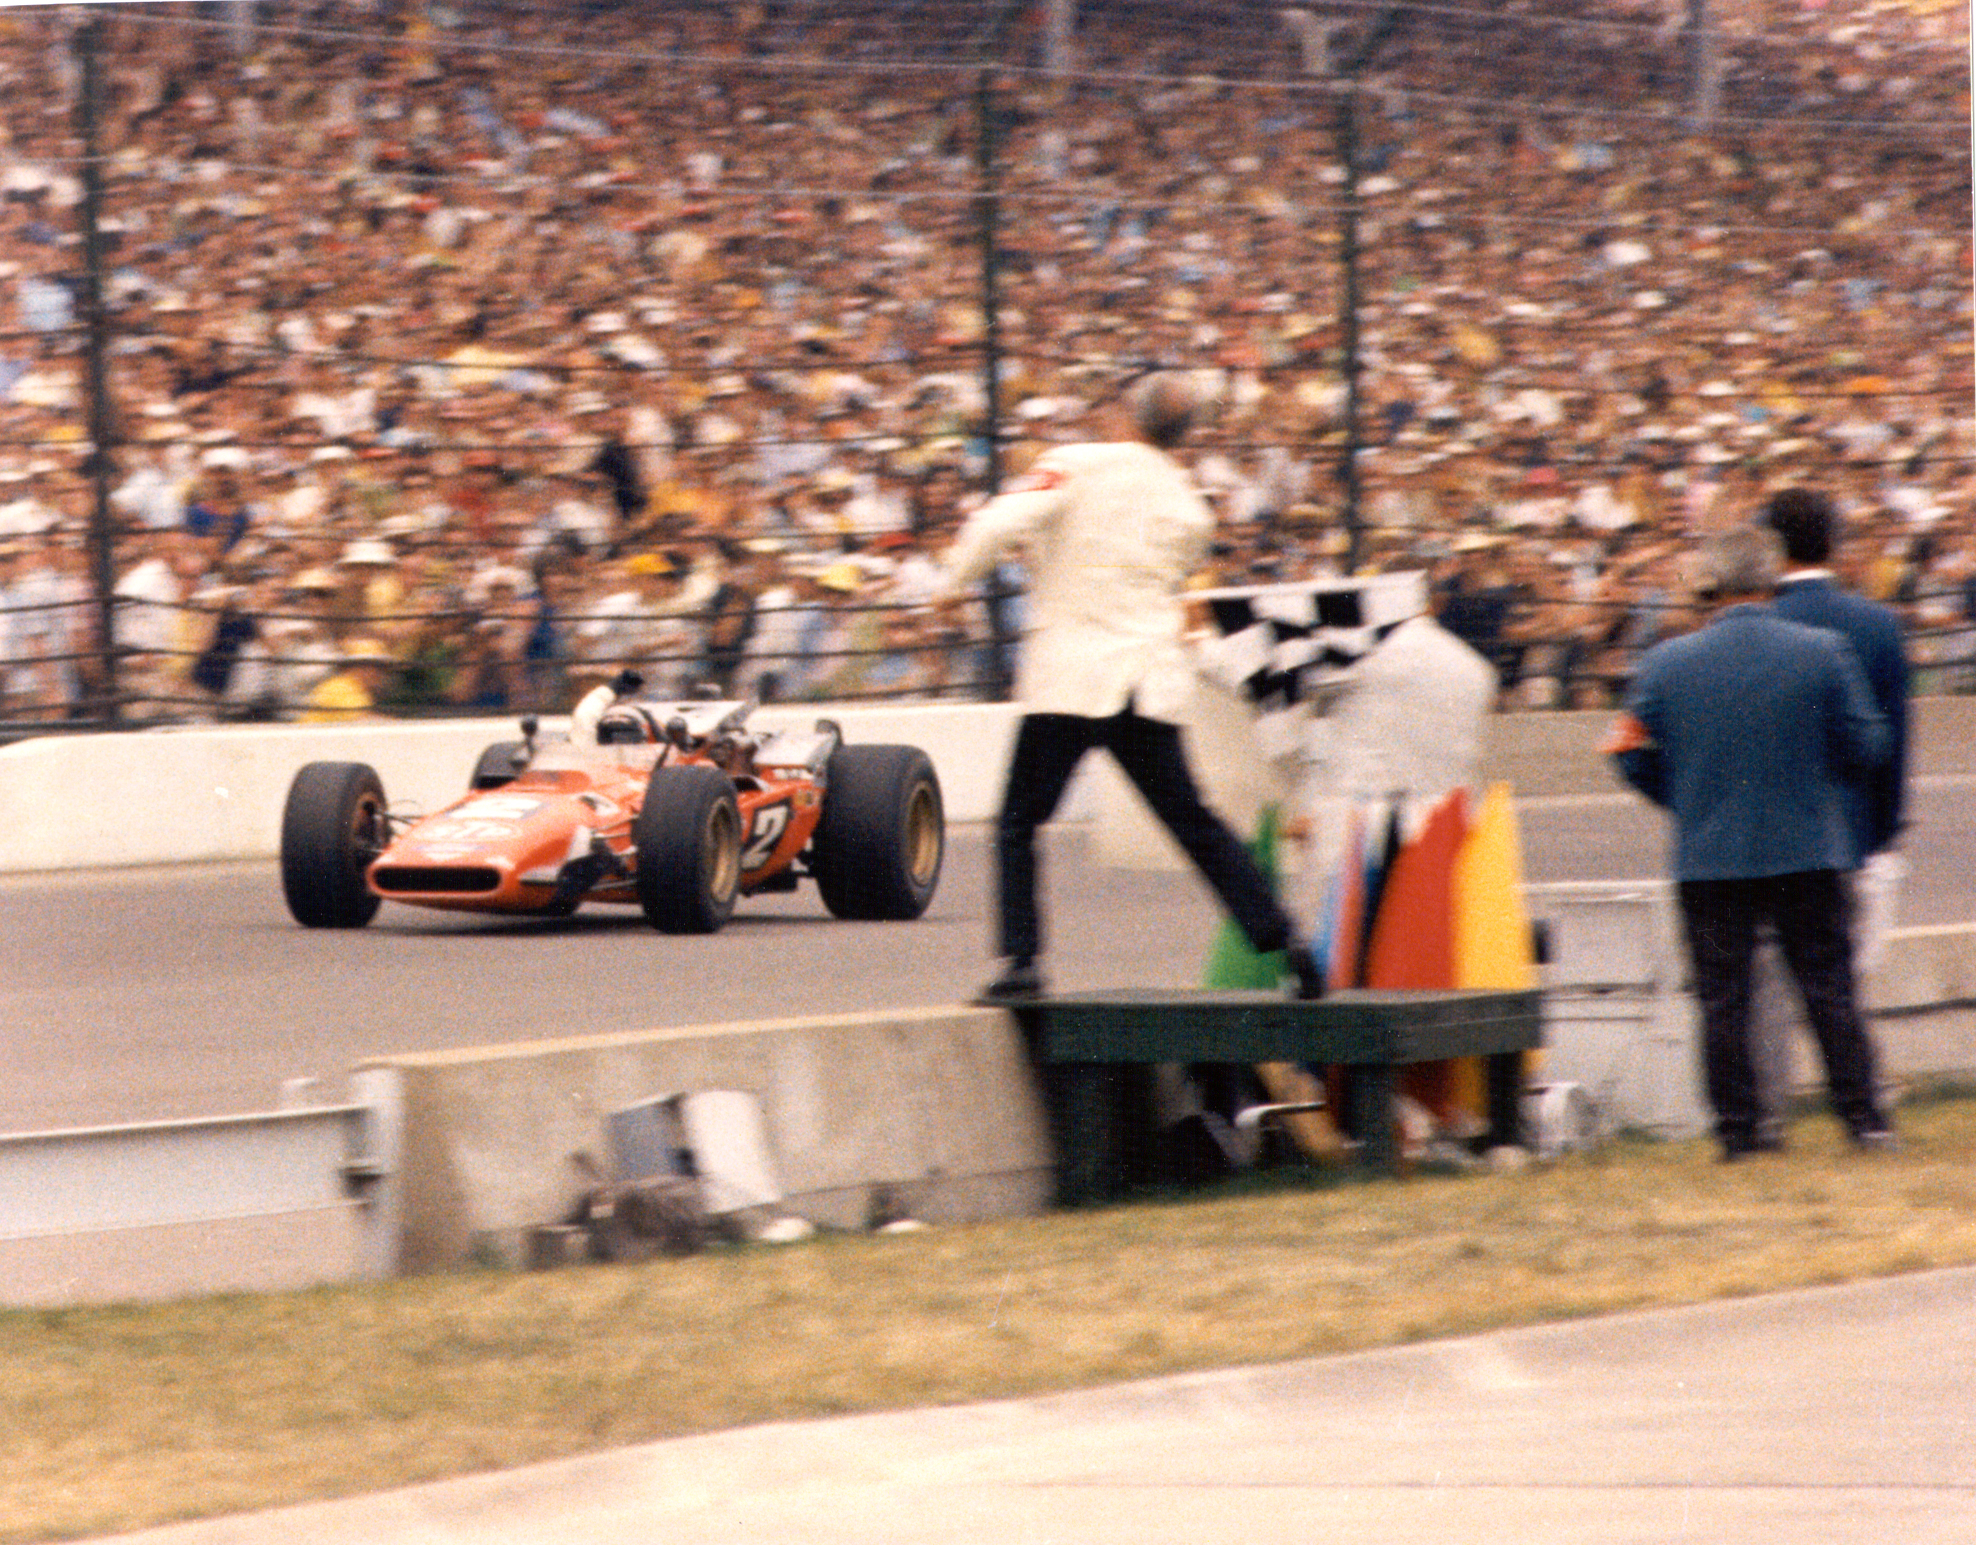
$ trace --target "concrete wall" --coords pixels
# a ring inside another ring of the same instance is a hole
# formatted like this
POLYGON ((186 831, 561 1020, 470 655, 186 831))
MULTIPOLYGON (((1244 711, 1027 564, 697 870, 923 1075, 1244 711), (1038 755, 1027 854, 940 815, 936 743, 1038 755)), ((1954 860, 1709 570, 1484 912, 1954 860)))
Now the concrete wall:
POLYGON ((673 1093, 714 1089, 746 1090, 760 1102, 790 1210, 823 1225, 863 1227, 877 1186, 892 1189, 915 1216, 937 1223, 1042 1211, 1052 1196, 1050 1148, 1043 1116, 1013 1019, 1001 1011, 944 1006, 895 1012, 640 1032, 376 1059, 365 1068, 397 1079, 403 1103, 404 1139, 395 1191, 404 1271, 436 1269, 488 1254, 518 1262, 528 1228, 564 1221, 589 1185, 571 1156, 583 1151, 608 1168, 603 1120, 610 1112, 673 1093))
POLYGON ((1881 966, 1865 983, 1865 996, 1885 1072, 1896 1078, 1907 1079, 1960 1075, 1976 1077, 1976 925, 1946 925, 1892 930, 1881 966))
MULTIPOLYGON (((863 1227, 878 1187, 895 1192, 916 1217, 943 1223, 1041 1212, 1052 1198, 1052 1150, 1035 1085, 1014 1019, 1000 1010, 938 1005, 914 1010, 619 1034, 373 1059, 362 1076, 393 1079, 402 1107, 401 1169, 391 1185, 402 1271, 433 1270, 487 1257, 519 1264, 528 1229, 566 1219, 589 1184, 571 1156, 583 1152, 608 1167, 604 1119, 611 1112, 674 1093, 721 1088, 748 1091, 760 1102, 789 1210, 827 1227, 863 1227)), ((1887 965, 1868 987, 1886 1072, 1899 1082, 1976 1073, 1976 927, 1897 930, 1889 939, 1887 965)), ((1649 1104, 1683 1114, 1667 1135, 1698 1131, 1703 1118, 1687 997, 1669 986, 1683 1031, 1666 1051, 1649 1104)), ((1612 1026, 1621 1062, 1637 1064, 1666 1027, 1612 1026)), ((1823 1085, 1808 1054, 1798 1069, 1807 1093, 1823 1085)), ((1639 1110, 1627 1109, 1625 1124, 1652 1127, 1639 1110)), ((1639 1101, 1641 1091, 1601 1091, 1639 1101)))
MULTIPOLYGON (((181 862, 271 858, 277 855, 282 807, 296 770, 311 760, 360 761, 376 767, 395 808, 434 810, 462 796, 480 750, 495 741, 518 737, 517 720, 501 719, 321 726, 216 727, 110 735, 52 736, 0 747, 0 873, 181 862)), ((761 709, 752 721, 764 729, 809 725, 823 713, 839 720, 849 741, 913 744, 925 749, 939 772, 950 820, 985 820, 998 801, 1016 716, 1009 705, 906 705, 873 708, 783 707, 761 709)))
MULTIPOLYGON (((1605 711, 1507 713, 1491 717, 1484 738, 1484 781, 1506 780, 1524 796, 1611 793, 1622 787, 1598 748, 1611 728, 1613 714, 1605 711)), ((1912 705, 1911 762, 1914 771, 1938 776, 1976 774, 1976 696, 1917 698, 1912 705)))
MULTIPOLYGON (((365 761, 376 767, 395 806, 435 809, 459 796, 482 747, 517 734, 513 718, 428 723, 204 728, 101 736, 52 736, 0 748, 0 872, 274 857, 282 805, 296 769, 309 760, 365 761)), ((808 724, 823 713, 839 719, 852 742, 904 742, 925 748, 940 774, 951 821, 986 821, 996 808, 1017 714, 1012 705, 770 706, 754 721, 764 728, 808 724)), ((1494 716, 1485 739, 1485 778, 1508 780, 1521 796, 1615 792, 1617 785, 1597 748, 1611 721, 1607 713, 1519 713, 1494 716)), ((1169 862, 1162 834, 1149 844, 1132 798, 1106 759, 1094 758, 1070 792, 1060 815, 1119 823, 1101 849, 1121 862, 1169 862)), ((1937 698, 1916 704, 1916 769, 1935 774, 1976 772, 1976 698, 1937 698)), ((1193 743, 1205 777, 1238 824, 1260 792, 1235 727, 1223 711, 1193 743)))

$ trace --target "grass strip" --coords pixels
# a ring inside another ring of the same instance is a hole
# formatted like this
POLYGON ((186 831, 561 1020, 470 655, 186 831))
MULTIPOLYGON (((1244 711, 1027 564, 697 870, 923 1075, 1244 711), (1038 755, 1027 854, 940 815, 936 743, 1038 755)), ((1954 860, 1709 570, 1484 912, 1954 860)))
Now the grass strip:
POLYGON ((1604 1313, 1976 1262, 1976 1099, 1958 1095, 1903 1107, 1904 1154, 1874 1158, 1851 1153, 1827 1119, 1799 1122, 1787 1154, 1724 1167, 1709 1144, 1617 1140, 1595 1153, 1525 1170, 1352 1183, 1309 1171, 1134 1205, 890 1236, 825 1236, 799 1246, 725 1249, 692 1258, 534 1274, 470 1272, 283 1294, 230 1296, 154 1305, 0 1313, 0 1543, 55 1540, 353 1494, 747 1423, 1033 1394, 1194 1369, 1275 1361, 1604 1313))

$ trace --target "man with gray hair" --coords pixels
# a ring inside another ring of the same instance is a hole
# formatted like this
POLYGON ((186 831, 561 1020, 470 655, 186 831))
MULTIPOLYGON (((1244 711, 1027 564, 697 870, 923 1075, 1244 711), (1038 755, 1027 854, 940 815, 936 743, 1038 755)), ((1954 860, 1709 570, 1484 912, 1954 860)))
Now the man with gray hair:
POLYGON ((1015 691, 1023 709, 996 831, 999 943, 1005 966, 984 996, 997 1001, 1034 997, 1042 991, 1035 841, 1086 751, 1108 749, 1223 902, 1259 954, 1283 952, 1300 996, 1315 997, 1324 985, 1307 947, 1293 943, 1290 920, 1249 853, 1202 800, 1184 755, 1179 722, 1193 687, 1194 667, 1184 645, 1183 584, 1206 555, 1215 517, 1185 468, 1168 453, 1185 438, 1200 407, 1187 379, 1165 372, 1145 379, 1112 414, 1118 439, 1050 448, 1024 475, 970 516, 945 558, 949 588, 979 581, 1002 551, 1019 544, 1027 549, 1029 621, 1015 691))
POLYGON ((1705 1082, 1725 1160, 1738 1160, 1776 1145, 1762 1131, 1749 1036, 1752 956, 1759 922, 1771 922, 1822 1053, 1832 1106, 1856 1147, 1873 1152, 1896 1145, 1878 1097, 1874 1051, 1857 1007, 1842 874, 1854 862, 1845 788, 1888 755, 1888 731, 1849 648, 1834 634, 1783 620, 1767 607, 1782 565, 1778 538, 1768 529, 1750 524, 1719 533, 1702 548, 1702 598, 1718 608, 1702 629, 1651 648, 1641 659, 1608 750, 1625 780, 1671 814, 1675 878, 1702 1021, 1705 1082))

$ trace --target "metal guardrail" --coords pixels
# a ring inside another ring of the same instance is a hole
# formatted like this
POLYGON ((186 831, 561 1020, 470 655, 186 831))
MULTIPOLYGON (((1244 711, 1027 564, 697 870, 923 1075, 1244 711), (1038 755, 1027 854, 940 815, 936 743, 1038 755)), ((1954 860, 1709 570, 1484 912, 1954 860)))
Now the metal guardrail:
POLYGON ((41 1305, 172 1296, 179 1293, 250 1290, 389 1276, 396 1266, 395 1178, 398 1170, 401 1124, 395 1079, 375 1071, 354 1075, 352 1102, 244 1114, 0 1135, 0 1305, 41 1305))

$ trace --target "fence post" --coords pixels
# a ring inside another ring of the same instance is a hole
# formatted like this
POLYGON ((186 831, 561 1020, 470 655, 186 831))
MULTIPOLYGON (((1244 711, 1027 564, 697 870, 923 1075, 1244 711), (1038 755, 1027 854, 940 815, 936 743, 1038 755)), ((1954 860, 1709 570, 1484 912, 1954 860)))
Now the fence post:
POLYGON ((1360 384, 1362 374, 1358 219, 1360 210, 1359 171, 1359 89, 1361 76, 1375 54, 1404 25, 1404 10, 1390 6, 1379 15, 1342 64, 1343 89, 1338 106, 1336 134, 1343 176, 1340 243, 1342 270, 1342 362, 1345 440, 1339 476, 1343 485, 1343 521, 1347 537, 1346 572, 1356 572, 1362 556, 1360 384))
POLYGON ((1345 572, 1356 573, 1362 556, 1360 387, 1362 371, 1360 324, 1358 129, 1358 95, 1356 74, 1349 77, 1338 103, 1336 132, 1342 168, 1340 250, 1342 270, 1341 365, 1343 392, 1344 441, 1339 475, 1342 486, 1342 516, 1346 537, 1345 572))
MULTIPOLYGON (((1001 342, 999 312, 999 254, 998 147, 996 131, 993 67, 983 66, 977 74, 975 97, 977 175, 977 226, 980 248, 981 305, 983 316, 983 374, 985 470, 986 490, 991 497, 1000 490, 1002 478, 1001 342)), ((1003 581, 999 563, 989 576, 986 603, 991 636, 988 693, 993 701, 1006 701, 1012 693, 1011 663, 1016 645, 1010 621, 1012 593, 1003 581)))
POLYGON ((102 181, 98 129, 101 93, 99 54, 102 21, 95 13, 80 20, 72 37, 80 71, 77 117, 82 146, 80 219, 83 260, 80 285, 85 341, 87 431, 91 448, 84 466, 92 487, 90 542, 95 609, 98 685, 104 726, 115 727, 121 717, 114 625, 114 534, 110 498, 115 428, 107 381, 107 323, 104 299, 101 218, 102 181))

